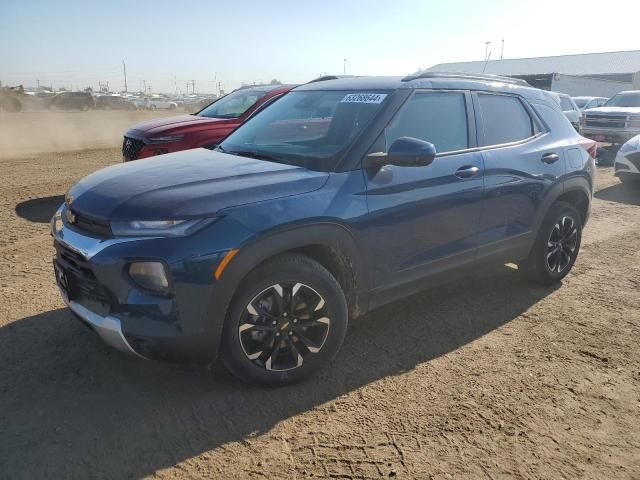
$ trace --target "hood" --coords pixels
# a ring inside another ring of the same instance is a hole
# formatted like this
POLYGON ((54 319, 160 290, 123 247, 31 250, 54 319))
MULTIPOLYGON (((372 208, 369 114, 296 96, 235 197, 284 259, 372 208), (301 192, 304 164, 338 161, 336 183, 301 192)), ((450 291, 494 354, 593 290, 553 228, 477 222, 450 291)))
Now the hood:
POLYGON ((138 220, 153 220, 195 218, 214 215, 225 208, 306 193, 321 188, 328 178, 328 173, 311 171, 305 168, 246 158, 203 149, 193 149, 135 162, 129 162, 108 167, 87 176, 69 190, 73 210, 99 219, 138 220))
POLYGON ((142 122, 133 126, 130 130, 146 136, 178 131, 182 129, 187 129, 195 127, 201 127, 210 128, 217 125, 223 126, 238 120, 236 119, 228 119, 212 118, 194 115, 182 115, 159 118, 142 122))
POLYGON ((636 114, 640 114, 640 107, 598 107, 585 110, 585 114, 617 114, 621 115, 636 114))

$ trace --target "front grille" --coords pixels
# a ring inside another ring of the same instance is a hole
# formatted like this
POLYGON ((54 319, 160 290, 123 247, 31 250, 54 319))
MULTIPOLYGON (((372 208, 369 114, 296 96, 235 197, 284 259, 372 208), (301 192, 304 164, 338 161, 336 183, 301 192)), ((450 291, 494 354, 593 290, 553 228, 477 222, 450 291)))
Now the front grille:
POLYGON ((78 297, 96 301, 101 303, 108 304, 112 302, 112 296, 110 292, 98 282, 89 265, 82 255, 68 248, 59 242, 54 240, 54 244, 56 251, 56 260, 58 267, 62 269, 66 275, 69 282, 67 294, 69 295, 70 300, 74 300, 78 297))
POLYGON ((109 222, 92 217, 76 212, 72 208, 71 210, 75 218, 72 224, 72 226, 82 231, 101 237, 111 237, 112 233, 109 222))
POLYGON ((587 115, 585 125, 588 127, 618 128, 623 129, 626 127, 627 116, 601 115, 587 115))
POLYGON ((123 140, 122 149, 122 154, 125 161, 137 160, 138 155, 145 144, 140 140, 125 136, 123 140))
POLYGON ((626 159, 630 161, 636 168, 636 169, 640 170, 640 152, 636 152, 626 155, 626 159))

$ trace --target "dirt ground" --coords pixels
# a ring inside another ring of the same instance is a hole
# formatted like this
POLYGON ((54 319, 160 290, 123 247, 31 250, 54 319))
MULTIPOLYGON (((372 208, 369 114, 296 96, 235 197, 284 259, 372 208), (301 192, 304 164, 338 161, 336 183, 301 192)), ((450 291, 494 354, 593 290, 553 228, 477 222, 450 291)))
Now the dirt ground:
POLYGON ((609 168, 599 168, 592 216, 584 235, 582 251, 573 271, 560 286, 547 288, 527 284, 512 268, 498 267, 487 275, 434 289, 376 310, 353 323, 340 353, 330 366, 303 384, 270 390, 242 385, 220 370, 140 361, 108 348, 63 307, 51 271, 52 246, 47 223, 67 188, 84 175, 121 160, 115 137, 113 147, 18 156, 0 154, 0 201, 0 359, 0 479, 75 478, 312 478, 485 478, 640 479, 640 189, 622 188, 609 168))

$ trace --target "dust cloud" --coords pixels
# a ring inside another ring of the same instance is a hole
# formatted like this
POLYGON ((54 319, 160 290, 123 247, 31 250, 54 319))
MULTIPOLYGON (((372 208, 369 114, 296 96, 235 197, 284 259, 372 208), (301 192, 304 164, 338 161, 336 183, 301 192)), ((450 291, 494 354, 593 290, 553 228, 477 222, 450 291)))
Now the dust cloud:
POLYGON ((49 152, 57 152, 90 148, 117 147, 121 145, 123 133, 135 123, 162 116, 176 115, 176 112, 126 111, 102 111, 97 110, 82 112, 0 112, 0 158, 5 158, 49 152))

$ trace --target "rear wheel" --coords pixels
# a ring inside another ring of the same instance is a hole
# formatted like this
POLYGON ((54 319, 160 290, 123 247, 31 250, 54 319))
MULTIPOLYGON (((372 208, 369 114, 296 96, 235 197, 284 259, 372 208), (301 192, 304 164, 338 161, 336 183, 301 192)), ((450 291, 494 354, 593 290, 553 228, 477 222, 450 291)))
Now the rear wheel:
POLYGON ((556 202, 551 207, 542 223, 534 245, 527 259, 518 266, 527 277, 538 283, 547 285, 557 283, 568 274, 577 258, 581 244, 582 222, 580 215, 573 205, 563 202, 556 202))
POLYGON ((345 296, 338 282, 324 267, 306 256, 295 254, 288 254, 274 259, 260 266, 248 275, 235 296, 226 319, 222 342, 222 354, 225 366, 237 377, 246 382, 256 384, 285 384, 299 381, 330 361, 335 356, 345 336, 347 324, 347 308, 345 296))

